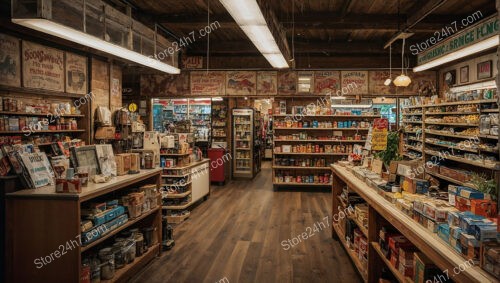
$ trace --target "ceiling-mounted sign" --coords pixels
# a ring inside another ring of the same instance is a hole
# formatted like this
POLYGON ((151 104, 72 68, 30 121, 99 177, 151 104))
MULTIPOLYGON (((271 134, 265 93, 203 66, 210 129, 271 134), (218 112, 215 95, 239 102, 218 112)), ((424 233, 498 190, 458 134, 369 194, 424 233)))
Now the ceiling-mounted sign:
POLYGON ((64 76, 64 52, 56 49, 25 41, 22 42, 23 82, 23 86, 29 88, 43 89, 48 90, 64 92, 65 87, 64 76))
POLYGON ((437 44, 425 51, 420 53, 417 60, 418 66, 428 62, 445 55, 459 50, 472 45, 486 39, 498 34, 499 30, 499 24, 497 14, 484 20, 473 26, 467 28, 437 44))
POLYGON ((257 72, 257 95, 265 95, 267 96, 272 95, 276 95, 277 93, 277 72, 275 71, 261 71, 257 72))
POLYGON ((191 95, 196 96, 218 96, 225 95, 225 83, 226 73, 222 71, 212 71, 208 72, 204 71, 192 71, 191 74, 190 84, 191 86, 191 95))
POLYGON ((20 40, 17 38, 1 34, 0 35, 0 84, 10 86, 21 87, 20 60, 20 40))
POLYGON ((256 95, 256 72, 248 71, 230 71, 226 73, 226 95, 256 95))
POLYGON ((203 57, 201 56, 188 56, 182 58, 182 62, 184 69, 202 69, 203 67, 203 57))
POLYGON ((315 71, 314 74, 314 92, 317 94, 336 94, 337 91, 340 90, 340 71, 315 71))
POLYGON ((341 71, 341 79, 342 95, 368 94, 368 71, 341 71))

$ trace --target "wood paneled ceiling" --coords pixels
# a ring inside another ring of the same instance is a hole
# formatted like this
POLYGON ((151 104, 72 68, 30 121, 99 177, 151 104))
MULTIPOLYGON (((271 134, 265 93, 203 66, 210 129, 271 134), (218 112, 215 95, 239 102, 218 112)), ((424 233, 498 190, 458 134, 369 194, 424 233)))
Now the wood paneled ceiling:
MULTIPOLYGON (((421 42, 456 20, 460 20, 480 10, 484 18, 496 12, 495 0, 340 0, 269 0, 270 5, 278 19, 285 29, 289 47, 294 50, 295 59, 302 60, 313 57, 317 60, 332 57, 348 57, 387 56, 389 51, 383 49, 384 44, 403 28, 410 25, 409 31, 416 33, 407 41, 407 49, 412 43, 421 42), (422 20, 412 25, 421 18, 422 20)), ((152 22, 156 22, 178 38, 187 37, 191 31, 198 31, 206 26, 210 14, 210 22, 218 21, 221 26, 210 34, 210 55, 223 57, 246 56, 261 56, 261 55, 218 0, 112 0, 113 3, 124 2, 135 7, 135 14, 147 19, 152 22)), ((207 36, 189 45, 184 53, 188 55, 207 55, 207 36)), ((400 52, 401 46, 399 40, 392 49, 396 53, 400 52)))

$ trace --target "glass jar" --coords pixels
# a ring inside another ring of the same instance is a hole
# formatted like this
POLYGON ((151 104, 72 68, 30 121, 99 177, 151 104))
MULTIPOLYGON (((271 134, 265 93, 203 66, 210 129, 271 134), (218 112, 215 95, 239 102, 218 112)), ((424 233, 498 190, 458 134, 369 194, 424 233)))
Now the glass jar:
POLYGON ((102 263, 101 266, 101 279, 108 280, 112 279, 113 278, 115 274, 115 270, 114 255, 112 248, 106 247, 108 248, 104 248, 99 251, 99 257, 102 263))
POLYGON ((148 153, 146 153, 144 159, 144 165, 145 169, 153 169, 153 158, 152 154, 148 153))

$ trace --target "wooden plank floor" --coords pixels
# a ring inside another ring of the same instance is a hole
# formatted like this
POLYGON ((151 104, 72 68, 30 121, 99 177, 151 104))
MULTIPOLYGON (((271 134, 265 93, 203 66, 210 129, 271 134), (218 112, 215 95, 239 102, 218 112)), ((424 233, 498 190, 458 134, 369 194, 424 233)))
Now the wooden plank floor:
POLYGON ((272 191, 270 163, 264 163, 264 168, 253 181, 234 181, 223 187, 213 186, 209 199, 198 206, 187 221, 175 227, 174 234, 176 245, 171 251, 165 252, 134 278, 132 282, 242 282, 362 282, 341 245, 331 238, 331 227, 327 227, 315 232, 310 230, 316 222, 325 222, 325 216, 330 221, 331 194, 327 192, 309 192, 304 188, 299 191, 272 191), (313 235, 285 251, 281 243, 305 232, 313 235), (219 281, 226 277, 228 281, 219 281))

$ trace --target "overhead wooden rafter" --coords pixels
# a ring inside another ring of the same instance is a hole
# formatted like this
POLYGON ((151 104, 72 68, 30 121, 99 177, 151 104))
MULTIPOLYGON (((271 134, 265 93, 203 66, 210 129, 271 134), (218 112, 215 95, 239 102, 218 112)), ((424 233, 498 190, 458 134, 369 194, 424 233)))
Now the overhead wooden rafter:
MULTIPOLYGON (((342 15, 329 12, 309 12, 307 13, 299 13, 295 15, 295 29, 322 30, 330 29, 341 30, 375 30, 398 31, 398 23, 404 23, 407 17, 394 14, 349 14, 342 17, 342 15)), ((162 23, 171 27, 188 28, 206 25, 206 16, 202 15, 197 16, 177 14, 169 14, 155 17, 155 21, 162 23)), ((431 32, 441 28, 442 26, 451 22, 453 17, 447 16, 430 16, 411 29, 418 32, 431 32)), ((230 15, 216 15, 210 17, 215 21, 219 21, 221 29, 235 28, 238 27, 230 15)), ((285 27, 291 26, 292 22, 284 21, 281 24, 285 27)))
MULTIPOLYGON (((412 36, 416 30, 416 25, 423 21, 427 17, 434 11, 447 2, 449 0, 426 0, 424 1, 418 1, 410 10, 409 16, 406 21, 405 25, 395 34, 389 39, 384 46, 385 49, 390 46, 395 41, 400 39, 404 39, 408 38, 412 36)), ((435 29, 435 30, 443 28, 442 26, 435 29)))

